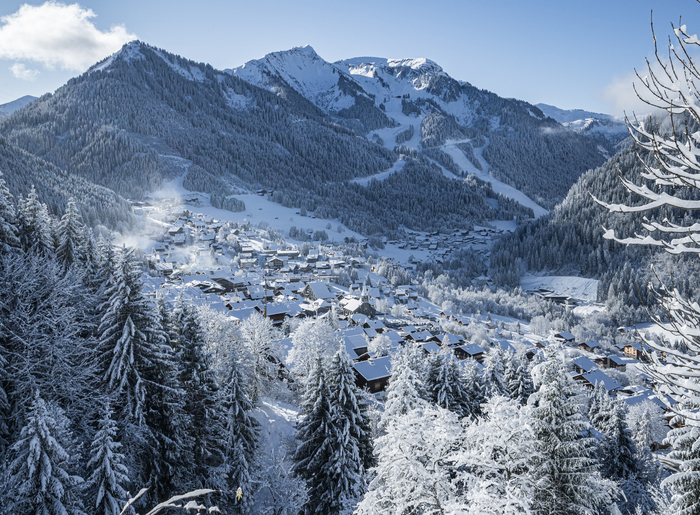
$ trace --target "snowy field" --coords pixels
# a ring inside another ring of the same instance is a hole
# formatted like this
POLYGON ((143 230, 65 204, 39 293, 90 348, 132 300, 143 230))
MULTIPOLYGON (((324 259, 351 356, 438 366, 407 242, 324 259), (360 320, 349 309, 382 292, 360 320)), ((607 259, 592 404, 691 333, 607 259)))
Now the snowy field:
POLYGON ((559 295, 566 295, 588 302, 595 302, 597 297, 598 280, 582 278, 573 276, 534 276, 528 275, 521 277, 520 285, 523 290, 532 290, 540 288, 549 290, 559 295))

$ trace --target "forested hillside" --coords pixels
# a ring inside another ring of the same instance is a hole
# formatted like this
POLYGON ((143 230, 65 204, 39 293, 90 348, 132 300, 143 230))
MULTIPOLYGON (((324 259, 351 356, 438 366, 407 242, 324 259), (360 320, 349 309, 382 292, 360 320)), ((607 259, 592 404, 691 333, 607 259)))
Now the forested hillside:
POLYGON ((76 199, 85 221, 91 226, 100 224, 117 229, 128 227, 133 221, 129 204, 123 198, 106 188, 93 183, 73 173, 68 172, 11 144, 6 138, 0 136, 0 167, 11 193, 16 196, 27 196, 32 186, 53 215, 58 215, 63 213, 71 196, 76 199))
MULTIPOLYGON (((490 274, 498 284, 516 286, 523 269, 532 272, 547 271, 601 279, 598 294, 599 300, 608 300, 620 307, 628 306, 632 319, 645 320, 644 304, 650 303, 645 284, 652 274, 648 264, 655 262, 659 273, 668 277, 672 271, 665 253, 646 247, 628 247, 603 239, 604 228, 625 236, 634 236, 645 216, 655 220, 669 219, 673 223, 688 223, 697 219, 697 215, 690 211, 664 208, 650 214, 624 214, 612 213, 598 205, 590 195, 608 203, 639 205, 640 200, 623 187, 618 178, 618 172, 628 178, 636 179, 643 168, 636 155, 634 146, 622 151, 602 166, 584 174, 571 189, 564 201, 548 216, 521 228, 514 234, 497 242, 492 256, 490 274)), ((683 292, 696 291, 698 287, 689 280, 691 270, 697 270, 696 258, 674 257, 674 282, 683 292)), ((693 191, 689 189, 677 194, 692 195, 693 191)), ((659 188, 649 183, 650 188, 659 188)))

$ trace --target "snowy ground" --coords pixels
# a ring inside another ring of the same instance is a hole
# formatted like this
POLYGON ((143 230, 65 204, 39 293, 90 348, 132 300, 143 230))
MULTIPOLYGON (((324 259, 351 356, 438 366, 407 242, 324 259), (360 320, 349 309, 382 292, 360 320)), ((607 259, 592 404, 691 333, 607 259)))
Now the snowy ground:
POLYGON ((595 302, 597 297, 598 280, 592 279, 588 279, 572 276, 536 276, 528 275, 521 277, 520 285, 523 290, 532 290, 542 288, 549 290, 560 295, 567 295, 573 298, 589 302, 595 302))

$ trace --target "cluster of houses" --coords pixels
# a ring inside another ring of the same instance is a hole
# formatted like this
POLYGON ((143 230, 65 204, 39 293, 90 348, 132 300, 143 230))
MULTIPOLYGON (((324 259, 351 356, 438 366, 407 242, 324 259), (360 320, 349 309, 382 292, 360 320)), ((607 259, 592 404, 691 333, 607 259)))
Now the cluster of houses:
MULTIPOLYGON (((195 303, 205 304, 240 323, 255 313, 270 319, 275 326, 282 327, 296 318, 334 317, 339 327, 338 339, 343 342, 354 363, 357 384, 373 393, 383 392, 391 379, 391 352, 402 345, 419 345, 427 355, 437 353, 447 346, 459 360, 473 359, 480 364, 491 345, 509 346, 494 323, 439 309, 420 299, 416 287, 412 285, 393 286, 385 279, 374 273, 365 260, 343 255, 335 246, 319 246, 301 254, 298 248, 276 244, 266 238, 266 231, 245 226, 226 224, 205 215, 192 213, 175 203, 162 211, 162 224, 146 229, 146 235, 155 240, 149 257, 151 276, 144 281, 154 297, 157 293, 174 298, 182 294, 195 303), (480 323, 494 338, 479 345, 442 329, 446 321, 462 327, 480 323), (413 321, 410 326, 384 312, 386 305, 402 304, 413 321), (380 355, 372 355, 369 350, 371 342, 379 336, 389 340, 391 346, 380 355), (337 280, 340 274, 352 278, 349 286, 340 286, 337 280), (183 255, 191 261, 185 264, 183 255)), ((572 379, 589 388, 602 383, 610 394, 618 396, 631 405, 648 399, 666 408, 650 389, 650 380, 639 366, 645 355, 639 343, 626 343, 613 352, 607 351, 596 341, 577 342, 571 333, 561 331, 548 340, 530 340, 522 335, 515 336, 520 343, 531 346, 528 358, 555 340, 576 351, 568 364, 572 379), (641 380, 639 385, 623 387, 609 370, 625 371, 633 368, 641 380)), ((426 236, 409 232, 407 242, 387 242, 413 250, 428 250, 434 259, 447 258, 452 249, 467 245, 488 252, 489 241, 498 231, 477 228, 474 232, 457 231, 449 235, 433 233, 426 236)), ((538 291, 539 295, 555 302, 571 302, 568 298, 554 298, 552 292, 538 291)), ((282 348, 290 349, 291 338, 280 341, 282 348)), ((156 208, 145 203, 137 208, 147 211, 156 208)))

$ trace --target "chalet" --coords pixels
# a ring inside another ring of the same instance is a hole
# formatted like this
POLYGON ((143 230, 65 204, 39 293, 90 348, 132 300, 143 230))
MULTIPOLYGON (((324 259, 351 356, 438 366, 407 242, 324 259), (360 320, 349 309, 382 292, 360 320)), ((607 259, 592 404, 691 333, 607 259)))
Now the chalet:
POLYGON ((625 345, 621 348, 625 355, 641 361, 645 359, 644 352, 641 343, 630 343, 625 345))
POLYGON ((594 388, 597 383, 602 383, 607 391, 610 392, 615 391, 621 388, 621 383, 615 379, 611 378, 602 371, 598 369, 595 369, 587 373, 577 376, 573 379, 581 380, 582 383, 589 388, 594 388))
POLYGON ((265 294, 264 287, 261 285, 250 285, 247 289, 247 294, 251 300, 260 300, 264 298, 265 294))
POLYGON ((364 337, 358 334, 351 334, 343 336, 343 340, 348 354, 352 359, 356 360, 368 352, 368 346, 367 342, 364 337))
POLYGON ((565 331, 561 331, 563 332, 556 333, 554 336, 555 339, 561 342, 566 343, 573 343, 575 340, 575 336, 569 332, 565 331))
POLYGON ((279 326, 283 324, 286 317, 290 310, 288 306, 284 304, 280 303, 274 304, 266 304, 264 312, 264 316, 270 319, 275 326, 279 326))
POLYGON ((348 298, 341 303, 343 312, 346 316, 351 316, 357 314, 363 314, 372 319, 376 314, 376 310, 368 301, 354 298, 348 298))
POLYGON ((599 342, 595 341, 590 341, 579 344, 579 349, 589 352, 593 352, 597 351, 601 349, 601 345, 599 342))
POLYGON ((438 343, 434 341, 428 341, 426 342, 421 344, 421 346, 426 353, 427 354, 436 354, 440 353, 443 349, 441 345, 438 343))
POLYGON ((463 345, 465 340, 463 336, 447 333, 441 339, 443 345, 452 346, 459 346, 463 345))
POLYGON ((325 283, 321 282, 311 282, 306 286, 302 292, 302 295, 306 298, 313 301, 316 300, 334 300, 335 296, 329 291, 328 287, 325 283))
POLYGON ((572 361, 573 369, 579 374, 584 374, 592 371, 593 370, 598 368, 593 361, 585 357, 581 356, 572 361))
POLYGON ((391 358, 389 356, 355 363, 354 368, 356 375, 356 383, 359 388, 368 388, 370 393, 375 393, 384 391, 391 377, 391 358))
POLYGON ((474 359, 480 363, 482 363, 485 350, 478 345, 473 343, 468 344, 455 348, 455 354, 459 359, 463 359, 470 358, 474 359))

